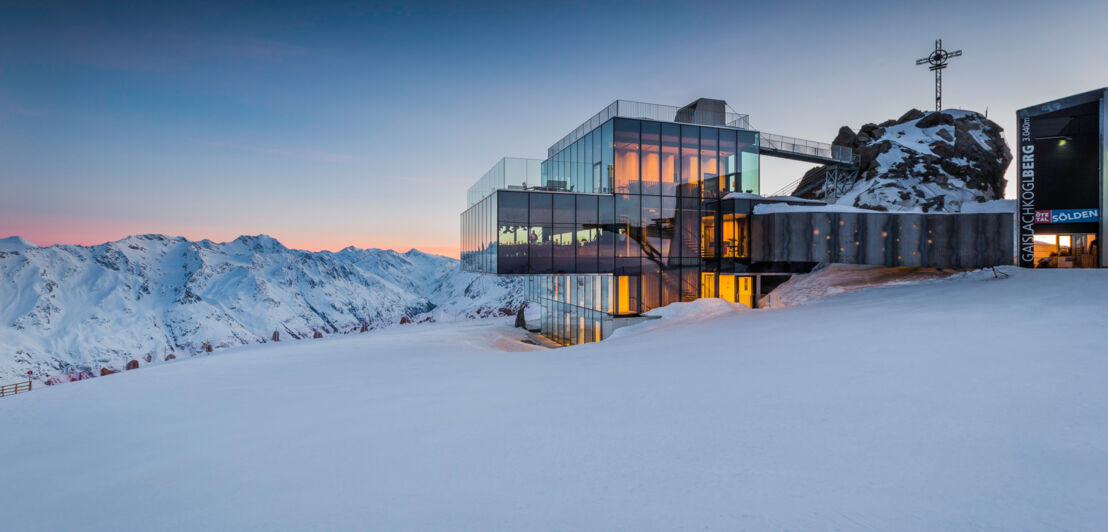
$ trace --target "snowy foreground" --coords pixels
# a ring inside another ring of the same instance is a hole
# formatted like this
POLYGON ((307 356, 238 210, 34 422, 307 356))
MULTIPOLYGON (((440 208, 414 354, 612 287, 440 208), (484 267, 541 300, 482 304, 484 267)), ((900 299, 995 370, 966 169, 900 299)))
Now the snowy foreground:
POLYGON ((4 468, 0 497, 5 530, 465 530, 886 529, 1096 529, 1108 523, 1108 271, 1010 271, 1013 277, 996 281, 989 272, 855 291, 774 310, 748 311, 715 300, 667 307, 663 319, 619 331, 607 342, 550 351, 523 344, 507 319, 394 327, 361 335, 246 347, 0 399, 0 452, 4 468))

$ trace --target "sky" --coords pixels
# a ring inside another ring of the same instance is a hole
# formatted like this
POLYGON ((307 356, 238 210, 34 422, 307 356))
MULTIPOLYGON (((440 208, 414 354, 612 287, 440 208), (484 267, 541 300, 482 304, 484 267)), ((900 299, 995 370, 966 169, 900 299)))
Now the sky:
MULTIPOLYGON (((1014 137, 1016 109, 1108 85, 1108 2, 700 2, 512 2, 492 3, 179 3, 175 4, 0 2, 0 237, 18 234, 37 244, 97 244, 144 232, 226 241, 243 234, 269 234, 293 249, 336 250, 348 246, 422 250, 456 257, 466 189, 503 156, 544 158, 548 147, 616 98, 682 106, 699 97, 722 98, 763 131, 829 142, 840 127, 896 118, 911 108, 933 108, 933 74, 913 61, 927 55, 940 37, 948 50, 964 50, 944 74, 944 107, 984 111, 1014 137)), ((773 191, 799 177, 807 165, 763 158, 762 190, 773 191)))

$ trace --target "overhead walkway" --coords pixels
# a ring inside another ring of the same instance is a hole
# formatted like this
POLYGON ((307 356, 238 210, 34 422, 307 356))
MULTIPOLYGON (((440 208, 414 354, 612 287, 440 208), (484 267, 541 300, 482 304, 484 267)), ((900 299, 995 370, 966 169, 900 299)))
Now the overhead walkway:
POLYGON ((850 164, 852 160, 852 150, 846 147, 791 137, 760 132, 759 149, 761 155, 765 155, 817 164, 831 165, 840 164, 850 164))

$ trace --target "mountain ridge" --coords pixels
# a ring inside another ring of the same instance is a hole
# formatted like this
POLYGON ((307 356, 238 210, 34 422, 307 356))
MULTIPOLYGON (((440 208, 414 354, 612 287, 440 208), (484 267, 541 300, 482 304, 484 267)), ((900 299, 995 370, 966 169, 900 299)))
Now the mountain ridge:
POLYGON ((411 321, 446 321, 507 314, 523 305, 522 285, 519 280, 461 272, 458 260, 417 250, 405 252, 348 247, 338 252, 291 250, 269 235, 243 235, 229 242, 197 241, 157 234, 143 234, 93 246, 62 244, 43 247, 26 247, 9 237, 14 244, 0 249, 0 379, 8 381, 26 374, 83 377, 120 369, 133 359, 145 364, 230 346, 272 341, 274 334, 281 340, 359 331, 411 321))

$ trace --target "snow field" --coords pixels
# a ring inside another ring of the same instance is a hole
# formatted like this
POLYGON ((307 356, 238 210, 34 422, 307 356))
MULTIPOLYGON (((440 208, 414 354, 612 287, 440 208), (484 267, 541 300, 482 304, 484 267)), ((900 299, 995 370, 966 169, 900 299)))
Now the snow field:
POLYGON ((1008 271, 1006 280, 985 271, 860 290, 756 312, 712 300, 663 308, 661 318, 623 329, 608 341, 550 351, 520 344, 510 318, 389 328, 351 337, 235 348, 218 354, 17 395, 0 402, 0 452, 9 482, 0 483, 4 522, 18 530, 335 530, 413 530, 950 529, 1096 529, 1108 518, 1108 271, 1008 271))

